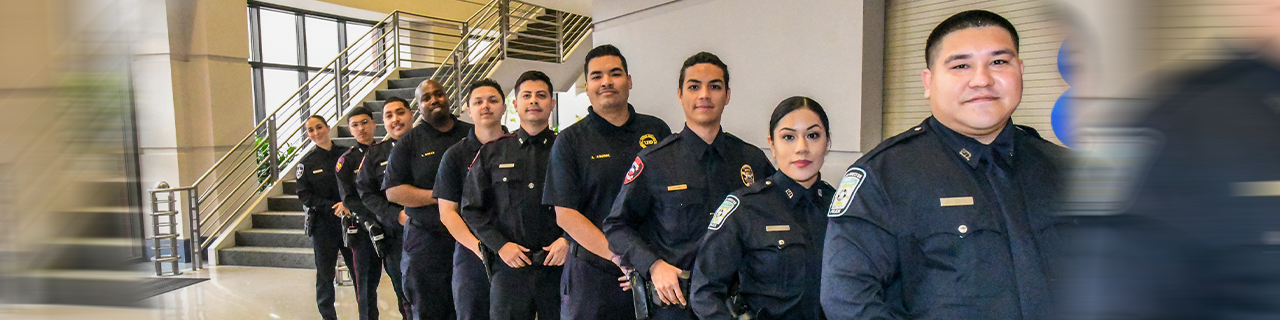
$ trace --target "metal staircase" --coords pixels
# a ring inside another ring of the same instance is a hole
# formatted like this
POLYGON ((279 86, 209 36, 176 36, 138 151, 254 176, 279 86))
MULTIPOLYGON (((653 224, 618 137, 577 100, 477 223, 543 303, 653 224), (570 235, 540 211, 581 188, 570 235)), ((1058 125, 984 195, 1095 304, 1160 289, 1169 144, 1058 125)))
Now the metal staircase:
POLYGON ((350 108, 363 104, 375 113, 374 118, 379 124, 375 135, 385 135, 380 113, 382 100, 392 96, 411 98, 416 85, 425 79, 434 79, 442 84, 455 104, 460 103, 467 84, 489 76, 508 58, 561 63, 592 31, 590 18, 513 0, 492 0, 464 22, 399 11, 391 13, 314 75, 280 106, 273 110, 199 178, 183 187, 153 189, 153 193, 175 192, 181 199, 194 198, 195 205, 179 206, 186 217, 193 217, 186 230, 193 247, 193 268, 200 268, 211 247, 218 251, 215 263, 303 268, 313 268, 309 240, 301 234, 302 220, 301 205, 291 188, 292 167, 314 147, 305 137, 304 120, 313 114, 322 116, 335 127, 336 143, 343 146, 355 145, 344 122, 350 108))

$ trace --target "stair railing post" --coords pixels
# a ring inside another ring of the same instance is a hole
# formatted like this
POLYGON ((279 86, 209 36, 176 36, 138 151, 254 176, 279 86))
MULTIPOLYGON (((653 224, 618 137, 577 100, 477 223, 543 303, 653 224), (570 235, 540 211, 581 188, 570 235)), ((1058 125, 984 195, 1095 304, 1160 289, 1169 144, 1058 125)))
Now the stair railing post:
POLYGON ((499 3, 500 30, 501 42, 501 56, 504 60, 507 56, 510 21, 510 0, 500 0, 499 3))
POLYGON ((468 43, 470 36, 469 34, 470 30, 468 23, 463 23, 461 27, 462 37, 461 43, 459 47, 459 51, 454 53, 455 82, 452 88, 453 94, 453 99, 450 101, 458 101, 463 98, 462 91, 465 86, 462 82, 463 76, 463 66, 466 65, 469 54, 469 48, 468 43))
POLYGON ((563 63, 565 58, 563 50, 565 37, 564 32, 564 12, 560 11, 556 11, 555 17, 556 27, 556 47, 557 63, 563 63))
POLYGON ((202 255, 203 251, 202 244, 203 240, 200 233, 200 227, 199 223, 200 219, 199 206, 199 187, 194 185, 187 191, 188 195, 187 200, 189 215, 191 220, 188 224, 189 228, 189 233, 192 239, 190 243, 192 255, 192 271, 197 271, 202 269, 203 259, 202 255))
POLYGON ((394 63, 395 67, 393 70, 401 67, 400 47, 399 18, 398 11, 393 14, 392 19, 392 31, 394 34, 394 40, 391 42, 392 46, 392 50, 394 50, 394 63))
POLYGON ((335 90, 336 94, 335 101, 335 120, 340 120, 342 116, 342 112, 346 105, 346 89, 343 87, 346 82, 346 73, 345 52, 344 56, 337 59, 336 62, 334 71, 335 81, 335 90))
POLYGON ((270 173, 270 177, 263 183, 269 183, 273 182, 278 178, 279 170, 277 131, 276 116, 272 115, 268 117, 268 142, 269 148, 268 161, 270 166, 268 172, 270 173))

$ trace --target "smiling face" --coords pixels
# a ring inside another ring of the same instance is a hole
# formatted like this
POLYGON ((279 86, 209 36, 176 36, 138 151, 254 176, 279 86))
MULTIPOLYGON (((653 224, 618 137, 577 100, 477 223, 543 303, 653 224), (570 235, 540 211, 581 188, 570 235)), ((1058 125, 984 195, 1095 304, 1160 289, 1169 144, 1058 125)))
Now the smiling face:
POLYGON ((1018 57, 1012 37, 1006 30, 998 27, 979 27, 956 31, 944 37, 932 65, 922 73, 922 81, 925 88, 925 96, 929 99, 933 115, 942 124, 955 131, 988 144, 999 133, 1019 104, 1022 97, 1024 68, 1022 60, 1018 57))
POLYGON ((489 127, 496 126, 504 114, 506 109, 501 93, 495 88, 488 86, 479 86, 470 92, 467 100, 469 116, 481 127, 489 127))
POLYGON ((590 60, 587 64, 586 88, 587 94, 592 106, 599 108, 621 108, 625 107, 629 97, 629 92, 632 88, 631 77, 623 67, 621 58, 614 56, 601 56, 590 60))
POLYGON ((830 140, 819 116, 812 110, 805 108, 793 110, 778 121, 777 125, 770 135, 769 144, 781 172, 806 187, 811 186, 816 181, 826 155, 830 146, 830 140))
POLYGON ((306 130, 308 138, 317 145, 321 146, 328 145, 332 139, 329 137, 330 127, 323 121, 313 117, 307 119, 306 126, 306 130))
POLYGON ((426 80, 420 84, 415 93, 419 104, 419 111, 423 118, 429 121, 438 121, 442 120, 450 114, 448 98, 442 86, 434 80, 426 80))
POLYGON ((708 127, 718 127, 725 108, 730 99, 730 91, 724 79, 724 70, 717 66, 709 63, 698 63, 684 70, 684 81, 678 91, 678 95, 688 123, 708 127))
POLYGON ((385 127, 392 138, 399 139, 408 131, 412 128, 412 112, 402 102, 395 101, 383 105, 383 122, 385 127))
POLYGON ((545 126, 555 105, 554 99, 551 96, 548 84, 541 81, 533 80, 521 83, 517 89, 515 101, 515 108, 522 123, 528 123, 537 126, 545 126))

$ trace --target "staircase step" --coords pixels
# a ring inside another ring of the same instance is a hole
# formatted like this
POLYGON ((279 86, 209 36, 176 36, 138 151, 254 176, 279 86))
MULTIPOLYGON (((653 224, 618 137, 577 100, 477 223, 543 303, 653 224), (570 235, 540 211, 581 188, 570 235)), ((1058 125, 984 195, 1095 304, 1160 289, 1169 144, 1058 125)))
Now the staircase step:
POLYGON ((436 68, 422 68, 420 69, 415 69, 401 70, 399 71, 401 79, 412 78, 430 77, 436 72, 436 68))
POLYGON ((413 100, 416 88, 403 88, 401 89, 379 90, 375 93, 375 98, 379 100, 385 100, 390 97, 395 96, 406 100, 407 101, 411 101, 413 100))
POLYGON ((282 196, 273 196, 268 198, 268 210, 275 211, 299 211, 303 210, 303 205, 300 199, 295 195, 286 195, 282 196))
POLYGON ((411 88, 415 88, 419 85, 430 77, 417 77, 415 78, 397 79, 389 80, 388 86, 390 89, 411 88))
POLYGON ((236 245, 244 247, 277 247, 300 248, 312 248, 311 239, 305 235, 304 230, 300 229, 250 229, 235 232, 236 245))
MULTIPOLYGON (((337 133, 338 137, 354 137, 350 131, 350 127, 344 124, 343 125, 335 126, 337 133)), ((384 124, 377 124, 374 135, 377 136, 386 135, 386 130, 384 124)))
POLYGON ((554 55, 556 52, 556 48, 553 43, 550 47, 545 45, 538 43, 512 41, 508 43, 508 48, 512 49, 529 51, 536 52, 542 52, 554 55))
POLYGON ((252 214, 252 226, 256 229, 291 229, 302 230, 304 226, 305 214, 300 211, 285 212, 273 211, 257 213, 252 214))
POLYGON ((219 263, 224 265, 254 266, 305 269, 315 269, 314 253, 311 248, 289 248, 267 247, 233 247, 218 251, 219 263))
POLYGON ((47 255, 43 267, 47 269, 82 269, 105 270, 128 270, 134 268, 126 261, 134 256, 133 252, 139 246, 143 246, 145 250, 150 250, 151 240, 144 243, 128 238, 86 238, 66 238, 56 239, 46 244, 42 251, 47 255))
POLYGON ((4 300, 47 304, 143 307, 137 288, 146 274, 138 271, 63 270, 42 270, 9 276, 5 285, 6 289, 12 289, 12 292, 19 292, 23 295, 4 300))
POLYGON ((557 62, 555 58, 546 56, 538 55, 533 55, 510 52, 506 55, 510 58, 513 58, 527 60, 547 62, 555 63, 557 62))
POLYGON ((287 180, 282 183, 282 190, 284 194, 289 195, 296 195, 297 191, 297 185, 296 180, 287 180))

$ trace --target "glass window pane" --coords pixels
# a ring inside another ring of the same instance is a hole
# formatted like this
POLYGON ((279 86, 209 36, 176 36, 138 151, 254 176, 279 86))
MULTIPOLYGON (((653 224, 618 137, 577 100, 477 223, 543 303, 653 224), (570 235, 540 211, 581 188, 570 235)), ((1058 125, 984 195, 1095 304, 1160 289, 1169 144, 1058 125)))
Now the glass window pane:
POLYGON ((297 30, 294 14, 262 8, 259 15, 263 61, 269 63, 298 65, 297 52, 297 30))
POLYGON ((309 16, 305 18, 307 58, 307 65, 314 67, 323 67, 334 59, 339 52, 338 35, 339 30, 336 21, 309 16))
MULTIPOLYGON (((263 68, 263 90, 265 105, 265 111, 269 115, 287 101, 295 91, 299 89, 300 85, 297 71, 280 69, 263 68)), ((291 101, 290 106, 296 106, 297 101, 291 101)))

